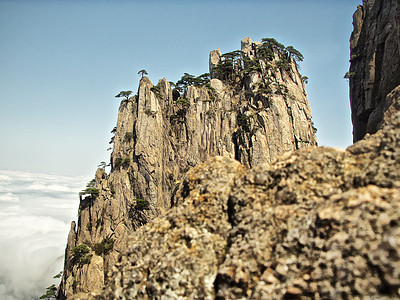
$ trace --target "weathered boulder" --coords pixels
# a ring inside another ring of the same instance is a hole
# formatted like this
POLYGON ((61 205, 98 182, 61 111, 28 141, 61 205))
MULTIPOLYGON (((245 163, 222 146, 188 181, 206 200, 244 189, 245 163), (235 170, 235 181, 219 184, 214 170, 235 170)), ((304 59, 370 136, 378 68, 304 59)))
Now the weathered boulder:
POLYGON ((120 258, 105 291, 95 299, 281 299, 388 299, 400 297, 400 113, 397 113, 382 131, 344 150, 331 148, 308 148, 284 154, 273 164, 261 164, 247 171, 236 161, 219 156, 190 170, 180 186, 175 207, 133 233, 129 243, 129 250, 120 258))

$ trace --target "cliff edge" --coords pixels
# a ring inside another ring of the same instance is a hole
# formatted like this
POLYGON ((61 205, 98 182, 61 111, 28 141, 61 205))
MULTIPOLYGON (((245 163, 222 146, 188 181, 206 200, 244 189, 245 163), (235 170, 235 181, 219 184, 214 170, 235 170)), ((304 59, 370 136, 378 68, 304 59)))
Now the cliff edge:
POLYGON ((367 133, 371 134, 376 132, 382 125, 384 113, 390 105, 386 100, 386 96, 400 84, 400 3, 396 0, 391 0, 385 1, 379 0, 364 0, 363 5, 358 7, 353 17, 353 23, 354 29, 350 39, 351 61, 350 71, 346 74, 350 82, 350 97, 353 127, 353 140, 357 141, 363 138, 367 133))

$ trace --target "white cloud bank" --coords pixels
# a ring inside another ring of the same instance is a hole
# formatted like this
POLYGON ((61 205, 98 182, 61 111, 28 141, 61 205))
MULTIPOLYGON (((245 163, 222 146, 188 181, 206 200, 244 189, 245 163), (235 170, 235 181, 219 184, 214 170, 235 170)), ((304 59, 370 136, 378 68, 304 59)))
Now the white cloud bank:
POLYGON ((0 170, 0 299, 7 300, 33 299, 42 295, 47 287, 54 283, 58 284, 58 280, 53 279, 53 276, 59 273, 62 269, 67 236, 70 226, 70 222, 77 218, 77 209, 79 204, 78 192, 83 189, 90 178, 80 177, 70 177, 55 175, 0 170))

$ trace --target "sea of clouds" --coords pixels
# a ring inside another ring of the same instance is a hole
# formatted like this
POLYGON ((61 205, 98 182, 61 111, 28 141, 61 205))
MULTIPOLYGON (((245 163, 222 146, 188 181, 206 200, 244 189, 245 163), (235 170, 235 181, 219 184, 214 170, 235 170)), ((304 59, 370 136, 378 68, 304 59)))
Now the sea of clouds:
POLYGON ((65 248, 71 221, 76 220, 79 202, 78 192, 83 189, 90 178, 86 177, 73 177, 25 172, 0 170, 0 299, 5 300, 36 299, 45 292, 46 287, 54 283, 58 286, 59 280, 52 277, 62 271, 65 248))

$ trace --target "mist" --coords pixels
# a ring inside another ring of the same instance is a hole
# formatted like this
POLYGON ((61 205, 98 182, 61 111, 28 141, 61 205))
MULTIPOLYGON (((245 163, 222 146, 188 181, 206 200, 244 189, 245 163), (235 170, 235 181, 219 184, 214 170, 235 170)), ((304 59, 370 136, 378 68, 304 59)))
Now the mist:
POLYGON ((82 177, 73 177, 25 172, 0 170, 0 298, 4 300, 34 299, 44 294, 47 287, 54 283, 58 286, 59 280, 52 277, 62 271, 67 237, 71 221, 77 219, 77 210, 79 203, 78 192, 83 189, 90 178, 82 177))

